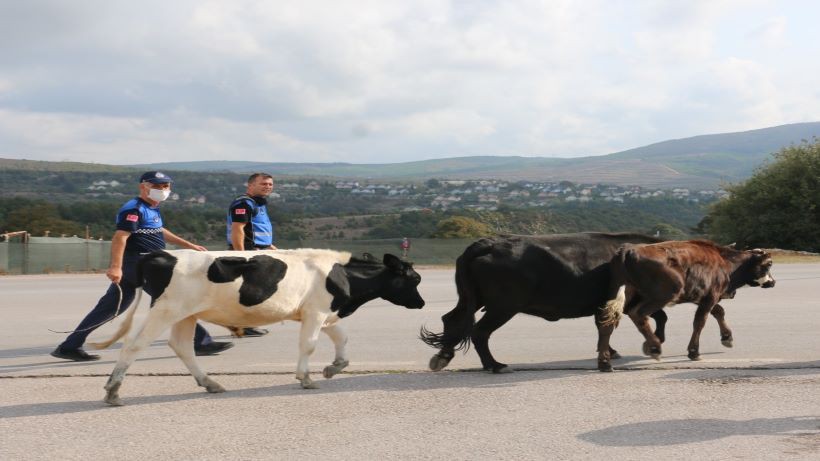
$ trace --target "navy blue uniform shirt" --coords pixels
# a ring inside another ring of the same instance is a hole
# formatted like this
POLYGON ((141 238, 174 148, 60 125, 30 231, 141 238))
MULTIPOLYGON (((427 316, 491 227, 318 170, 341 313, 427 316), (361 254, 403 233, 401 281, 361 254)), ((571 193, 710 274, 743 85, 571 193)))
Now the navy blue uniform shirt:
POLYGON ((125 252, 130 253, 145 253, 166 248, 163 232, 163 221, 158 207, 153 207, 147 202, 137 197, 123 204, 118 213, 116 221, 116 229, 132 233, 126 241, 125 252))

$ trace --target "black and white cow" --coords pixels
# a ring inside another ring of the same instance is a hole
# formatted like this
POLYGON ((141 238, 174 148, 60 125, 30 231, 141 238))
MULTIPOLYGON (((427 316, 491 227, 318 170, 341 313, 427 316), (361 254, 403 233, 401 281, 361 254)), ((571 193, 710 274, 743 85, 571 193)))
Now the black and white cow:
MULTIPOLYGON (((209 377, 199 368, 194 359, 193 337, 196 320, 200 319, 222 325, 260 326, 286 320, 301 321, 299 356, 296 377, 306 389, 318 387, 309 376, 308 359, 314 350, 320 331, 325 332, 334 343, 336 351, 334 363, 324 369, 324 376, 328 379, 348 365, 345 347, 347 336, 339 325, 339 319, 350 315, 364 303, 379 297, 395 304, 415 309, 423 307, 424 301, 417 290, 421 277, 410 264, 393 255, 385 254, 382 262, 365 253, 364 258, 353 258, 350 253, 327 250, 302 249, 250 252, 198 252, 189 250, 161 251, 149 254, 140 261, 138 276, 146 292, 152 296, 152 307, 143 327, 134 338, 126 341, 116 365, 105 387, 107 391, 105 401, 112 405, 122 405, 118 392, 127 370, 140 352, 171 325, 169 344, 191 372, 198 384, 213 393, 224 392, 224 388, 209 377)), ((127 333, 137 307, 133 307, 115 336, 95 346, 107 347, 127 333)))

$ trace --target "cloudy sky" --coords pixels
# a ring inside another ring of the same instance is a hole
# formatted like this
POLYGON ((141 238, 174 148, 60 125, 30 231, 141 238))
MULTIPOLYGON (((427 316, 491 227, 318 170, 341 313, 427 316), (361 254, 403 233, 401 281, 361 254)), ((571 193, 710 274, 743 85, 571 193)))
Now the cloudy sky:
POLYGON ((820 1, 703 1, 553 0, 537 1, 327 0, 213 1, 11 0, 0 2, 0 157, 123 164, 143 162, 218 160, 378 163, 473 155, 510 155, 564 157, 604 154, 674 138, 820 120, 820 27, 820 1))

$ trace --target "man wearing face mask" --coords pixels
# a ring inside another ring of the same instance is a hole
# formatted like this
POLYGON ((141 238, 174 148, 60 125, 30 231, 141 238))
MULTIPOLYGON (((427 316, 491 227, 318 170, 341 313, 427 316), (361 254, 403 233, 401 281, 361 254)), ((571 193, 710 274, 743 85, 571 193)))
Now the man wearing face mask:
MULTIPOLYGON (((229 250, 245 251, 277 249, 273 244, 273 227, 267 212, 267 198, 273 190, 273 177, 266 173, 254 173, 248 178, 246 193, 235 198, 229 207, 227 218, 227 241, 229 250)), ((267 329, 229 327, 234 336, 261 336, 268 333, 267 329)))
MULTIPOLYGON (((88 335, 98 327, 113 317, 119 308, 120 313, 126 310, 133 300, 137 291, 136 266, 141 255, 152 251, 164 249, 166 242, 185 248, 201 251, 208 251, 205 247, 190 242, 174 234, 163 226, 163 222, 158 208, 160 203, 170 196, 172 179, 162 172, 152 171, 143 174, 140 179, 139 196, 126 202, 118 212, 116 220, 116 229, 111 246, 111 261, 106 275, 112 282, 107 291, 71 334, 50 354, 55 357, 75 361, 90 361, 100 359, 98 355, 87 354, 82 348, 88 335)), ((213 341, 207 331, 197 323, 194 343, 196 355, 212 355, 230 348, 234 343, 213 341)))

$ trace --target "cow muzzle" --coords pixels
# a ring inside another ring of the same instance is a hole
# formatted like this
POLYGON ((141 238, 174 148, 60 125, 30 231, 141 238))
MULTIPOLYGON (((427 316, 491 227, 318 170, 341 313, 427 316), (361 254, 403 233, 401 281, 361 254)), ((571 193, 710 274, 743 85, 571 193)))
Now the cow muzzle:
POLYGON ((410 309, 420 309, 424 307, 425 303, 423 300, 418 301, 420 302, 415 302, 407 305, 406 307, 410 309))
POLYGON ((755 280, 748 285, 755 287, 759 286, 763 288, 770 288, 774 287, 776 282, 770 274, 766 274, 765 276, 755 280))

